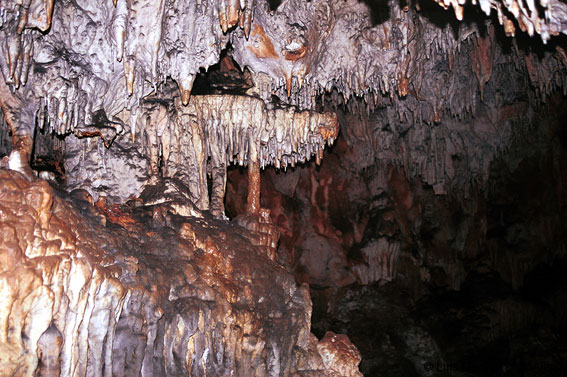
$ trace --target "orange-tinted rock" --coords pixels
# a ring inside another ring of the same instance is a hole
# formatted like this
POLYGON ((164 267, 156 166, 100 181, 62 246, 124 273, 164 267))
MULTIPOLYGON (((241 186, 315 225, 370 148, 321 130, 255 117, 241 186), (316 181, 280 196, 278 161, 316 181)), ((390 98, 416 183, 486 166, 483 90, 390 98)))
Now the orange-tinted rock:
POLYGON ((331 370, 338 375, 345 376, 351 376, 362 377, 362 374, 359 372, 357 367, 361 360, 360 354, 356 347, 352 344, 346 335, 338 335, 330 331, 329 330, 317 345, 317 349, 322 358, 324 364, 326 368, 331 370))
POLYGON ((181 215, 168 203, 134 207, 112 208, 100 204, 111 221, 105 227, 96 215, 96 210, 84 208, 86 201, 60 197, 44 180, 29 181, 17 172, 0 170, 1 187, 0 244, 3 268, 0 274, 0 375, 91 376, 102 375, 137 376, 141 373, 157 375, 288 375, 299 371, 298 355, 302 355, 302 370, 326 376, 338 375, 314 358, 316 343, 309 342, 311 305, 307 287, 298 288, 290 274, 266 255, 266 248, 274 250, 277 230, 269 221, 269 211, 261 210, 258 218, 247 223, 248 229, 206 216, 202 218, 181 215), (162 208, 163 221, 156 223, 151 221, 155 208, 162 208), (114 216, 132 221, 115 221, 114 216))

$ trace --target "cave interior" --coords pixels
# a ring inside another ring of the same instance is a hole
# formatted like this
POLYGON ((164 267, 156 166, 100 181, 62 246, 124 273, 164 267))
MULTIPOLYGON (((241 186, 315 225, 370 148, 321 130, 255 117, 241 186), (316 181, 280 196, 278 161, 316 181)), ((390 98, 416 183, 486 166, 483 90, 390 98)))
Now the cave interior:
POLYGON ((567 376, 567 3, 563 0, 99 0, 0 0, 0 369, 0 376, 292 376, 296 377, 405 376, 567 376))

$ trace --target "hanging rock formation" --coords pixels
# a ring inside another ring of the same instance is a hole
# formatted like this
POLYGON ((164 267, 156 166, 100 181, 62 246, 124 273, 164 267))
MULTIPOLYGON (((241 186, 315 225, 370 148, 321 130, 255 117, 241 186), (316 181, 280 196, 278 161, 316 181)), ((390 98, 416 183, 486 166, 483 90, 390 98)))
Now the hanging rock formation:
POLYGON ((233 162, 241 165, 255 165, 256 174, 267 165, 273 165, 277 168, 294 167, 296 163, 305 163, 314 155, 319 164, 326 143, 332 144, 338 133, 338 122, 335 114, 306 111, 297 111, 292 107, 285 108, 267 109, 263 101, 255 97, 227 95, 193 96, 187 107, 176 101, 172 110, 161 104, 150 104, 145 111, 147 115, 138 121, 140 128, 144 130, 143 153, 150 158, 150 175, 158 175, 160 168, 163 176, 177 176, 187 183, 199 208, 203 210, 209 209, 206 175, 208 160, 213 179, 211 203, 211 211, 216 215, 224 215, 224 199, 227 165, 233 162), (187 168, 188 162, 196 165, 187 168))

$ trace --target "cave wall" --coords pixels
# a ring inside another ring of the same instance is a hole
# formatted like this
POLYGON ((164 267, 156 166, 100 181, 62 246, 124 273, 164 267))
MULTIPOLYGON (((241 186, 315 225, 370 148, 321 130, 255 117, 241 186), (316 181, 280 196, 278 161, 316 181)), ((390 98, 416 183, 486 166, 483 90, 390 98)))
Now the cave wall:
MULTIPOLYGON (((341 117, 341 139, 326 154, 322 166, 306 165, 285 173, 272 170, 263 173, 262 205, 272 209, 272 221, 280 227, 281 238, 278 256, 284 264, 298 268, 297 275, 300 281, 304 267, 316 269, 304 276, 310 283, 324 287, 340 287, 356 281, 363 285, 394 280, 398 272, 411 280, 429 281, 456 289, 460 286, 467 273, 464 265, 484 254, 489 267, 496 269, 513 288, 522 285, 525 273, 538 264, 563 255, 564 245, 560 220, 564 214, 564 154, 562 122, 564 97, 559 93, 535 109, 524 102, 514 102, 513 108, 525 116, 519 120, 507 105, 475 119, 442 123, 434 127, 417 124, 390 124, 386 119, 387 109, 373 113, 367 118, 345 114, 341 117), (522 237, 536 243, 531 251, 530 266, 518 267, 517 252, 512 245, 520 247, 522 237), (493 211, 508 211, 511 203, 522 203, 515 211, 538 210, 538 221, 531 214, 505 213, 499 221, 493 211), (443 272, 442 282, 433 282, 436 268, 443 272), (508 243, 507 247, 492 244, 501 241, 508 243), (326 258, 315 253, 326 253, 326 258)), ((232 170, 229 177, 230 196, 226 199, 230 216, 241 214, 246 184, 242 171, 232 170)))
MULTIPOLYGON (((279 228, 281 235, 277 258, 293 272, 297 281, 309 283, 314 304, 313 331, 318 335, 325 329, 347 333, 362 352, 361 372, 370 375, 427 375, 423 365, 431 362, 453 371, 481 375, 546 375, 559 373, 564 359, 565 287, 564 271, 566 243, 565 232, 565 139, 564 135, 565 97, 559 92, 540 105, 518 102, 511 105, 522 110, 516 114, 506 105, 476 120, 442 123, 430 130, 421 125, 389 125, 378 112, 365 119, 347 115, 341 118, 341 134, 335 146, 327 151, 322 166, 306 165, 284 173, 269 169, 262 174, 262 205, 272 209, 272 220, 279 228), (379 134, 371 142, 362 135, 379 134), (549 357, 549 349, 557 349, 554 358, 549 357)), ((228 183, 227 212, 231 217, 241 212, 246 183, 242 171, 230 171, 228 183)))

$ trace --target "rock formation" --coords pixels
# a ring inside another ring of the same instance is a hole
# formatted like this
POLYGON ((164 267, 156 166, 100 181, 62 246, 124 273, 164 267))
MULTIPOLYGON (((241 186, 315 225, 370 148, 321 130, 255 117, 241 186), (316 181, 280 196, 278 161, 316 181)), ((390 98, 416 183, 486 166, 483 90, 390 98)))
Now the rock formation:
POLYGON ((18 172, 2 170, 0 196, 2 200, 2 249, 0 370, 2 375, 83 376, 194 375, 235 375, 248 376, 289 375, 358 376, 359 352, 346 340, 341 338, 341 346, 333 347, 328 339, 318 341, 310 332, 311 304, 307 285, 297 286, 291 274, 267 257, 265 248, 251 244, 256 234, 236 225, 212 219, 209 215, 195 210, 189 198, 183 196, 179 187, 175 198, 163 194, 176 190, 175 181, 147 187, 142 196, 146 202, 163 202, 151 205, 135 204, 129 207, 106 206, 99 202, 93 206, 91 196, 84 191, 75 191, 70 197, 54 190, 46 181, 38 179, 31 182, 18 172))
MULTIPOLYGON (((564 206, 564 131, 560 121, 567 92, 567 5, 561 0, 482 0, 469 4, 463 0, 362 1, 167 0, 0 0, 0 158, 0 257, 0 375, 80 376, 119 375, 357 376, 359 363, 374 374, 373 356, 364 361, 369 345, 345 319, 357 308, 380 306, 372 288, 397 284, 416 302, 437 289, 462 290, 494 273, 513 289, 519 289, 538 263, 552 260, 565 250, 561 235, 564 206), (487 206, 508 201, 494 182, 516 179, 517 165, 552 162, 542 179, 555 189, 536 191, 552 203, 537 225, 518 221, 501 239, 491 239, 497 217, 487 206), (534 239, 546 246, 549 254, 526 261, 505 247, 534 239), (311 333, 311 290, 316 306, 315 330, 321 340, 311 333), (340 330, 354 334, 363 351, 362 361, 358 350, 340 330), (538 228, 532 238, 519 235, 538 228)), ((384 339, 383 350, 403 346, 415 370, 431 357, 445 361, 433 336, 401 309, 398 324, 406 326, 394 346, 384 339)), ((491 302, 493 312, 532 311, 529 305, 504 295, 491 302)), ((480 342, 522 326, 524 316, 501 326, 503 313, 480 342)))

